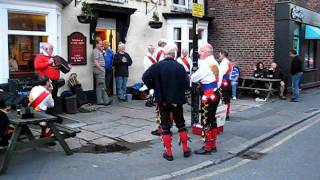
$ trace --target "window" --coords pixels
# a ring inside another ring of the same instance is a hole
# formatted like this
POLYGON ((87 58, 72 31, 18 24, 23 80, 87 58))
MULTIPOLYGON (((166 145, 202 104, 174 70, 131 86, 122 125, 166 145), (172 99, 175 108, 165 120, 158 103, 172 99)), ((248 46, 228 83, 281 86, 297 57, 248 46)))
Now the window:
MULTIPOLYGON (((191 28, 189 28, 189 50, 191 50, 193 45, 193 29, 191 28)), ((204 41, 203 36, 204 38, 204 29, 198 29, 198 41, 202 42, 204 41)))
POLYGON ((173 0, 173 5, 176 6, 181 7, 188 8, 189 5, 187 4, 189 3, 188 0, 173 0))
POLYGON ((299 23, 295 23, 294 26, 294 31, 293 35, 294 33, 293 42, 293 49, 296 50, 296 51, 299 56, 300 52, 300 37, 301 39, 300 34, 300 25, 299 23))
POLYGON ((34 71, 33 63, 35 56, 39 53, 40 47, 40 42, 47 42, 48 38, 46 23, 47 16, 46 15, 12 12, 8 12, 8 48, 9 66, 10 76, 14 77, 21 72, 31 72, 32 75, 34 71))
POLYGON ((173 32, 174 36, 173 39, 176 44, 178 49, 177 56, 178 57, 180 57, 181 53, 181 46, 182 42, 181 35, 181 28, 174 28, 174 34, 173 32))
POLYGON ((317 41, 315 40, 307 40, 304 42, 305 52, 304 63, 305 69, 315 69, 316 53, 317 41))

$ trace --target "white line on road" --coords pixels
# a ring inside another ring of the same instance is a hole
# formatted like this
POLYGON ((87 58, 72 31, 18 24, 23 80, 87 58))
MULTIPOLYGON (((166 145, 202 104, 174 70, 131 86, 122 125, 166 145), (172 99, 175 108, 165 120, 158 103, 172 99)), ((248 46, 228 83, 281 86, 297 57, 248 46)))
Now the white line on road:
MULTIPOLYGON (((315 124, 320 122, 320 119, 318 119, 298 130, 293 133, 290 134, 278 142, 271 146, 260 151, 262 153, 266 153, 270 151, 284 143, 292 138, 298 134, 304 131, 309 128, 315 124)), ((210 178, 210 177, 218 175, 234 169, 244 165, 252 161, 253 160, 245 159, 232 166, 218 170, 214 172, 203 175, 198 177, 192 178, 189 180, 200 180, 210 178)))

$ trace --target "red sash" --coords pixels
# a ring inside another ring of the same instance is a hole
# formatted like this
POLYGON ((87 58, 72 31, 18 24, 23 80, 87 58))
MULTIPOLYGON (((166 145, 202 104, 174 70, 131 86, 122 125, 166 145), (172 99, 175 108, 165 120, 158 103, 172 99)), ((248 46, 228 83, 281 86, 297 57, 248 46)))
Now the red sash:
POLYGON ((50 94, 48 92, 44 91, 30 104, 31 107, 35 108, 50 94))
POLYGON ((160 57, 163 52, 163 50, 161 50, 157 53, 156 60, 157 61, 159 61, 160 57))
POLYGON ((157 63, 156 62, 156 61, 153 57, 149 56, 147 56, 148 58, 152 63, 153 64, 157 63))
POLYGON ((181 57, 182 62, 186 65, 190 72, 190 65, 185 57, 181 57))

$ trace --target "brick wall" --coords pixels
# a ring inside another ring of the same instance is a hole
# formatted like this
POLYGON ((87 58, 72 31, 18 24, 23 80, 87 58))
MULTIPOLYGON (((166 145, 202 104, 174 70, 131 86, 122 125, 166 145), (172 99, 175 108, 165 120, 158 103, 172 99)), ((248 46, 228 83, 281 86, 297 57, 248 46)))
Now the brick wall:
POLYGON ((209 16, 213 16, 216 18, 209 24, 209 42, 213 45, 216 52, 223 49, 229 52, 229 58, 235 60, 240 67, 242 75, 251 75, 253 71, 253 66, 259 61, 263 61, 267 68, 274 59, 274 51, 275 11, 275 1, 271 0, 267 1, 263 0, 208 0, 208 12, 209 16))

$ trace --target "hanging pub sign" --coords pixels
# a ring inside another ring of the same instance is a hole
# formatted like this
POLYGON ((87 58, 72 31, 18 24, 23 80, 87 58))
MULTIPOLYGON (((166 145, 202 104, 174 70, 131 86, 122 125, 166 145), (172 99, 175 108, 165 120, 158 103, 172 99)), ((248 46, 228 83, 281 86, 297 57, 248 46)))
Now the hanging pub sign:
POLYGON ((87 63, 87 53, 86 42, 86 38, 82 33, 78 32, 73 32, 72 34, 68 36, 68 60, 70 64, 75 65, 86 65, 87 63))

